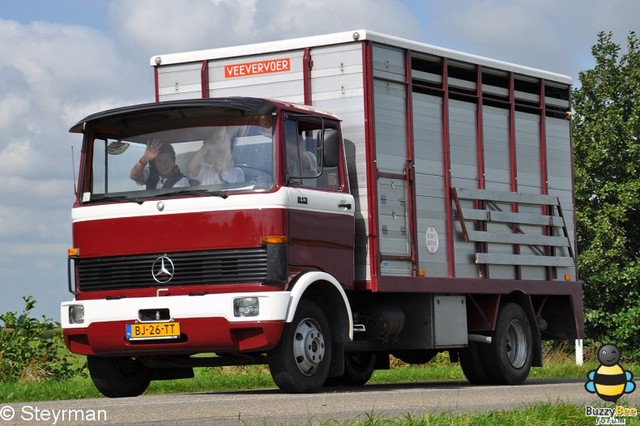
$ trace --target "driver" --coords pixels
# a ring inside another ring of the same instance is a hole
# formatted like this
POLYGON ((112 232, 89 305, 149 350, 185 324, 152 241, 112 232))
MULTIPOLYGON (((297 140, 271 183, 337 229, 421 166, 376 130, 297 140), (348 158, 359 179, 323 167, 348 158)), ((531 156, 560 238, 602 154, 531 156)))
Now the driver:
POLYGON ((188 170, 191 177, 197 180, 203 185, 226 183, 237 183, 246 181, 243 169, 233 166, 233 160, 230 147, 228 134, 226 128, 217 128, 208 139, 204 141, 202 146, 190 160, 188 166, 188 170))
POLYGON ((154 139, 149 142, 143 155, 139 161, 132 168, 129 177, 141 186, 145 184, 147 189, 175 188, 182 187, 188 187, 190 184, 188 178, 182 174, 179 168, 176 164, 176 154, 171 144, 162 142, 158 139, 154 139))

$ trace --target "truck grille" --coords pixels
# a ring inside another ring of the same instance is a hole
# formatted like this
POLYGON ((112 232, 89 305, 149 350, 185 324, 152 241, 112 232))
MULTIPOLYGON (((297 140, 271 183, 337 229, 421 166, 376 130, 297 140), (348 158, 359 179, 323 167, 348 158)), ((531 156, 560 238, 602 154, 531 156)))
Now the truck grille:
POLYGON ((179 286, 205 284, 251 282, 260 282, 265 280, 267 275, 267 251, 263 247, 254 249, 247 249, 178 253, 141 255, 82 259, 77 259, 78 282, 80 291, 89 291, 123 289, 139 288, 163 286, 179 286), (155 281, 152 274, 152 265, 161 255, 169 258, 173 264, 174 274, 170 281, 162 284, 155 281))

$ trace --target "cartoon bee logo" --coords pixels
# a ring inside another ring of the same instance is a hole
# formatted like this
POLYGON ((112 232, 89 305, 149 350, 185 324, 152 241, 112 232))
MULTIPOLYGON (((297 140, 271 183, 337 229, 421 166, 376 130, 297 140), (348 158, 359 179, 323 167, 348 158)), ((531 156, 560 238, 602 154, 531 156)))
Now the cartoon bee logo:
POLYGON ((598 359, 600 364, 596 370, 590 371, 587 375, 588 380, 585 384, 586 391, 590 393, 595 393, 603 400, 616 403, 621 396, 626 393, 631 393, 635 390, 636 386, 632 379, 633 375, 630 371, 626 371, 619 365, 620 355, 620 351, 615 345, 609 344, 604 344, 598 351, 598 359))

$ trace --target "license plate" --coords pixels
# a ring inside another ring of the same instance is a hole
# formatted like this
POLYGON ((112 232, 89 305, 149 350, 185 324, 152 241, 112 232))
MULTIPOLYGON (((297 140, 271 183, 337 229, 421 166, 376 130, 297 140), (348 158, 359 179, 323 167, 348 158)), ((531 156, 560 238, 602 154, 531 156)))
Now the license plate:
POLYGON ((166 322, 162 323, 146 323, 126 324, 126 336, 127 340, 161 339, 174 339, 180 337, 180 323, 176 322, 166 322))

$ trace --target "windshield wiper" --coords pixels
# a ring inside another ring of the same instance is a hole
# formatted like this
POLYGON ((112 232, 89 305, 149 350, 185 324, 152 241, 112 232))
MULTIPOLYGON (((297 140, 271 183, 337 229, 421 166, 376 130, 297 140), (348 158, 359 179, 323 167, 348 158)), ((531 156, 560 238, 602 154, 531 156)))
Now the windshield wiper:
POLYGON ((212 191, 208 189, 198 188, 200 189, 185 189, 177 191, 164 192, 153 197, 156 198, 162 196, 172 196, 176 195, 185 196, 218 196, 223 198, 227 198, 228 194, 226 192, 218 191, 212 191))
POLYGON ((227 198, 230 193, 238 191, 254 189, 256 184, 252 183, 246 183, 242 182, 244 183, 225 184, 223 189, 217 190, 213 190, 205 188, 188 188, 177 191, 165 192, 161 193, 160 196, 177 195, 184 195, 207 196, 211 195, 214 196, 218 196, 223 198, 227 198))
POLYGON ((138 198, 132 198, 125 196, 100 196, 96 197, 92 197, 89 201, 83 201, 82 204, 88 204, 100 202, 106 202, 125 203, 130 202, 140 204, 142 204, 143 200, 138 198))

